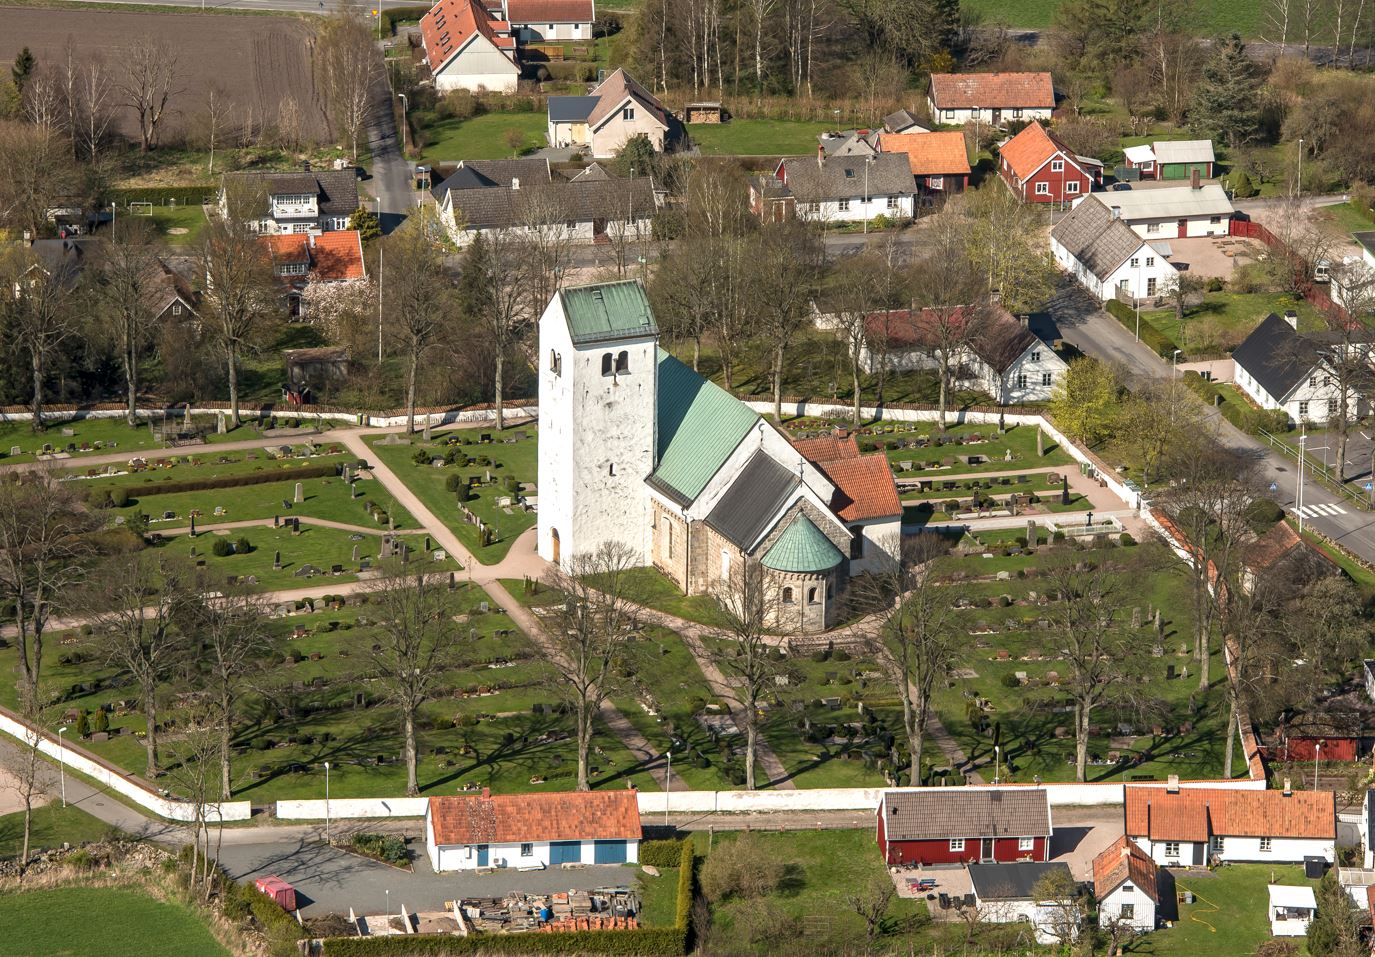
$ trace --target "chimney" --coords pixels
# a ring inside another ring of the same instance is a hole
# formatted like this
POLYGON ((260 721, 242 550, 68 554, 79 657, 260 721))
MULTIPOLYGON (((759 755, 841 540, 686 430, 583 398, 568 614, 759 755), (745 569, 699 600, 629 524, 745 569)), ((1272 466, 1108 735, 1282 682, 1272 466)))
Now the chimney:
POLYGON ((511 190, 520 190, 520 181, 518 177, 512 177, 511 184, 511 190))
POLYGON ((1192 169, 1191 176, 1191 185, 1192 189, 1197 190, 1201 189, 1201 171, 1196 167, 1192 169))
POLYGON ((1179 779, 1178 774, 1172 774, 1168 776, 1167 783, 1167 793, 1174 794, 1178 794, 1180 790, 1179 779))
POLYGON ((1024 328, 1029 328, 1029 322, 1030 318, 1029 314, 1021 314, 1016 317, 1019 324, 1024 328))
POLYGON ((1292 796, 1292 786, 1290 778, 1286 777, 1284 780, 1283 794, 1286 798, 1292 796))
POLYGON ((1130 856, 1130 843, 1124 838, 1123 844, 1120 850, 1120 857, 1125 858, 1130 856))
POLYGON ((817 158, 818 166, 820 167, 824 166, 825 152, 824 146, 818 145, 817 154, 817 158))
POLYGON ((1296 310, 1286 310, 1283 319, 1296 331, 1297 329, 1298 316, 1296 310))
POLYGON ((302 166, 303 164, 303 171, 307 173, 311 172, 312 170, 311 162, 308 160, 304 160, 302 166))

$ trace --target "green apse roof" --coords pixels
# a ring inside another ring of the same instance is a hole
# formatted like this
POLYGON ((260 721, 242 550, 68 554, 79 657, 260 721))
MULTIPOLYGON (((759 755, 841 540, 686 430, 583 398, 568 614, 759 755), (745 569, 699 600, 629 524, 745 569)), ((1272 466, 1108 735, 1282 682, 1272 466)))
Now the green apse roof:
POLYGON ((652 484, 684 505, 694 500, 750 430, 760 421, 758 416, 740 401, 660 348, 658 354, 657 409, 657 467, 649 479, 652 484))
POLYGON ((836 547, 805 514, 799 514, 762 558, 761 562, 765 567, 782 572, 821 572, 836 566, 844 557, 836 547))
POLYGON ((658 329, 643 287, 639 281, 627 281, 571 287, 560 292, 572 342, 578 344, 658 335, 658 329))

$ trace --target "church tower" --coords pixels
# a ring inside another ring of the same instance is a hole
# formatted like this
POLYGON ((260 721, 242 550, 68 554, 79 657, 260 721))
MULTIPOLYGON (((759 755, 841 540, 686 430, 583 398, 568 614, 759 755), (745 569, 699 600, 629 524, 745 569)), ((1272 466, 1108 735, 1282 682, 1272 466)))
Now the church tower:
POLYGON ((566 564, 574 555, 591 552, 606 540, 628 545, 641 563, 647 563, 650 550, 649 501, 644 482, 655 465, 658 331, 643 285, 636 280, 564 288, 554 296, 539 321, 538 554, 549 562, 566 564))

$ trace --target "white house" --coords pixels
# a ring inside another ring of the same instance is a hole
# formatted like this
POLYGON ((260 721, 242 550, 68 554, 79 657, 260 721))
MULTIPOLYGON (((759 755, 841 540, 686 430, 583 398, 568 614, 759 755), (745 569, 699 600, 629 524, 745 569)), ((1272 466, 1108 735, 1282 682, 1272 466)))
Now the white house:
POLYGON ((547 561, 564 564, 611 541, 626 547, 642 564, 653 564, 688 594, 707 594, 738 581, 743 570, 760 568, 776 593, 772 612, 779 627, 815 632, 829 626, 840 606, 840 595, 852 572, 897 559, 900 542, 888 535, 902 511, 885 455, 860 456, 847 463, 814 462, 774 425, 658 347, 659 330, 642 285, 636 281, 562 288, 539 320, 540 415, 538 552, 547 561))
POLYGON ((1180 789, 1173 780, 1167 788, 1128 785, 1125 798, 1125 835, 1158 864, 1178 866, 1203 866, 1211 861, 1297 863, 1316 857, 1331 863, 1335 860, 1336 824, 1334 794, 1330 791, 1237 791, 1197 788, 1180 789))
MULTIPOLYGON (((1344 348, 1360 349, 1363 355, 1369 353, 1370 343, 1349 344, 1319 334, 1307 335, 1297 331, 1297 315, 1289 311, 1283 318, 1273 313, 1267 316, 1233 352, 1234 381, 1238 388, 1261 408, 1285 410, 1292 422, 1324 422, 1339 414, 1341 394, 1339 380, 1330 359, 1344 348)), ((1367 400, 1353 388, 1348 396, 1347 411, 1350 419, 1363 418, 1367 411, 1367 400)))
POLYGON ((1151 298, 1161 294, 1168 288, 1177 269, 1167 260, 1168 252, 1148 243, 1121 219, 1115 216, 1098 196, 1090 196, 1081 201, 1052 228, 1050 236, 1051 253, 1056 262, 1099 300, 1151 298))
POLYGON ((515 93, 521 72, 515 38, 510 35, 510 23, 494 18, 479 0, 440 0, 421 18, 420 27, 423 50, 438 93, 459 90, 515 93))
POLYGON ((1077 937, 1079 914, 1077 901, 1068 897, 1047 897, 1038 890, 1038 884, 1047 877, 1056 876, 1064 878, 1068 887, 1072 879, 1066 863, 1020 862, 1004 863, 970 864, 967 869, 979 919, 987 923, 1010 923, 1025 922, 1033 926, 1038 944, 1067 943, 1077 937))
POLYGON ((512 35, 522 44, 555 41, 590 41, 593 37, 593 25, 596 18, 594 0, 502 0, 492 12, 494 16, 509 23, 512 35))
POLYGON ((1115 191, 1094 197, 1110 209, 1114 217, 1126 223, 1141 237, 1148 240, 1161 240, 1203 237, 1224 237, 1230 234, 1230 222, 1235 211, 1222 186, 1215 184, 1115 191))
POLYGON ((1360 255, 1346 256, 1336 265, 1328 267, 1331 299, 1338 305, 1359 314, 1375 308, 1375 231, 1355 232, 1351 239, 1360 247, 1360 255))
MULTIPOLYGON (((957 362, 961 387, 983 391, 1002 406, 1049 401, 1055 384, 1068 367, 1051 346, 1032 332, 1027 317, 1015 318, 997 305, 975 318, 969 311, 977 328, 957 362)), ((866 320, 866 333, 860 356, 861 366, 872 374, 882 365, 897 371, 935 367, 930 343, 939 341, 930 328, 942 320, 936 310, 926 308, 914 314, 909 310, 891 310, 870 315, 866 320)))
MULTIPOLYGON (((1359 826, 1363 850, 1363 867, 1368 870, 1375 869, 1375 796, 1375 791, 1367 789, 1363 799, 1362 812, 1359 826)), ((1367 659, 1364 663, 1365 684, 1368 696, 1375 700, 1375 663, 1367 659)))
POLYGON ((881 153, 874 155, 826 155, 824 147, 819 146, 816 157, 786 157, 779 162, 773 174, 755 178, 751 183, 751 207, 759 207, 766 192, 776 199, 784 195, 795 203, 795 214, 800 219, 821 222, 861 222, 883 216, 889 219, 905 219, 913 217, 916 188, 908 157, 901 153, 881 153))
POLYGON ((637 136, 644 136, 656 152, 663 152, 679 128, 673 117, 654 96, 623 69, 617 69, 586 95, 551 96, 548 100, 547 136, 550 146, 557 148, 586 149, 594 159, 613 158, 629 140, 637 136))
POLYGON ((1104 927, 1115 925, 1128 927, 1139 932, 1151 932, 1157 927, 1162 899, 1160 870, 1157 864, 1124 835, 1098 855, 1093 862, 1094 893, 1099 905, 1099 924, 1104 927))
POLYGON ((999 126, 1009 122, 1050 119, 1055 107, 1055 94, 1051 74, 1047 72, 1029 73, 978 73, 960 74, 936 73, 931 75, 928 100, 931 115, 938 124, 963 124, 977 121, 999 126))
POLYGON ((425 818, 426 851, 435 873, 492 868, 537 869, 566 864, 576 865, 637 863, 641 829, 637 798, 634 789, 581 792, 548 792, 494 796, 485 788, 479 793, 429 798, 425 818))
POLYGON ((314 171, 307 162, 301 172, 279 171, 252 171, 228 173, 223 176, 219 204, 222 215, 243 218, 254 231, 265 235, 286 234, 319 235, 324 232, 346 230, 352 214, 359 209, 357 173, 354 169, 314 171))
POLYGON ((1306 937, 1308 927, 1315 915, 1317 907, 1314 890, 1311 886, 1296 886, 1271 884, 1267 886, 1268 898, 1268 911, 1272 935, 1276 937, 1306 937))

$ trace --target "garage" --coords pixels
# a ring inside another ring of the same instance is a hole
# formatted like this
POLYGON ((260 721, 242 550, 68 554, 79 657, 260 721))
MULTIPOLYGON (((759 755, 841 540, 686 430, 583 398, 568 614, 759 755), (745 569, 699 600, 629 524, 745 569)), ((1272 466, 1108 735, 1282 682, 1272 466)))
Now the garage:
POLYGON ((582 863, 582 847, 580 841, 558 841, 550 844, 549 864, 552 866, 568 863, 582 863))
POLYGON ((596 840, 594 844, 594 863, 601 864, 623 864, 627 862, 628 856, 627 842, 622 840, 596 840))

